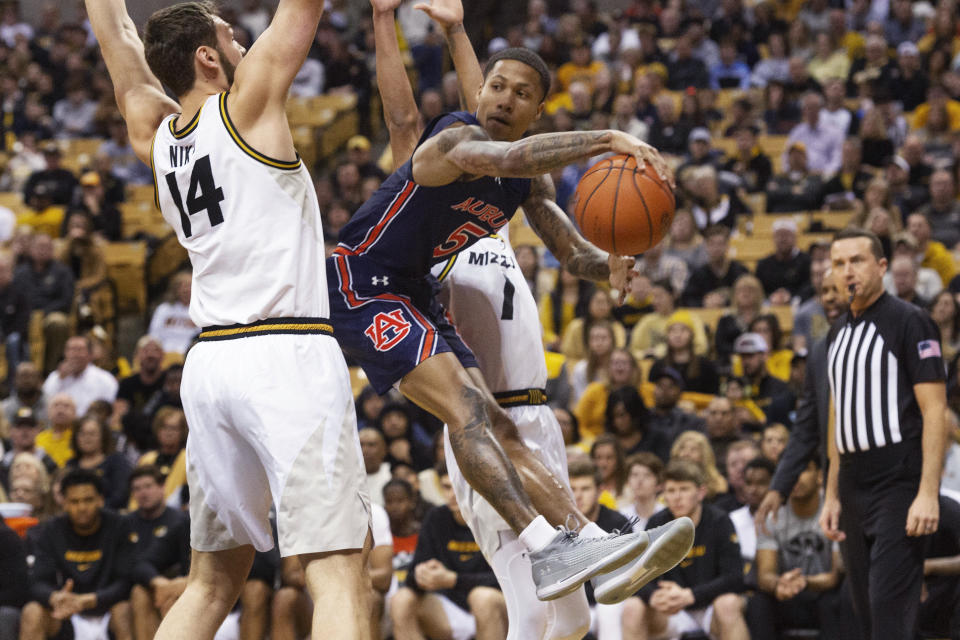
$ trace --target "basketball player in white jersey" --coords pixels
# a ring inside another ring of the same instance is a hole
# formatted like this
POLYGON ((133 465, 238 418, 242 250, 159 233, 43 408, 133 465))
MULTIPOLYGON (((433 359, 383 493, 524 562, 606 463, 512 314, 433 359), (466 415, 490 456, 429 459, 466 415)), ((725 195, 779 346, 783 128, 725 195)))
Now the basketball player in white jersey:
POLYGON ((184 409, 190 425, 187 454, 193 556, 187 589, 160 626, 157 639, 211 638, 236 601, 256 551, 273 547, 267 515, 272 502, 276 505, 280 554, 300 558, 314 603, 313 637, 369 638, 369 581, 365 568, 369 529, 369 500, 362 490, 364 475, 347 369, 326 317, 329 312, 320 214, 310 176, 295 152, 285 113, 287 92, 312 43, 322 11, 323 0, 280 0, 272 23, 247 54, 233 39, 231 28, 204 2, 183 3, 155 12, 146 25, 142 44, 121 0, 86 0, 86 7, 114 85, 118 106, 128 125, 132 145, 140 159, 151 164, 157 185, 157 204, 189 254, 194 269, 190 316, 201 329, 200 342, 187 356, 182 389, 184 409), (163 84, 177 97, 177 103, 165 96, 163 84))
MULTIPOLYGON (((433 267, 432 272, 445 288, 441 297, 463 339, 476 356, 483 378, 516 426, 525 444, 570 493, 565 449, 561 429, 546 401, 545 387, 547 376, 537 304, 517 265, 505 228, 501 233, 480 240, 463 252, 433 267)), ((446 462, 460 508, 481 549, 496 574, 508 606, 509 640, 548 639, 580 639, 590 628, 590 612, 583 588, 554 601, 538 601, 525 547, 496 510, 471 487, 459 469, 447 435, 445 439, 446 462)), ((395 0, 373 0, 378 67, 377 82, 383 99, 395 168, 411 156, 421 131, 416 125, 416 106, 402 67, 392 68, 399 58, 391 21, 378 22, 378 14, 389 13, 400 3, 395 0)), ((650 533, 650 545, 637 561, 614 573, 595 579, 595 594, 599 603, 626 585, 636 585, 630 593, 683 558, 693 541, 693 524, 677 522, 650 533)), ((475 90, 482 82, 481 70, 461 24, 463 12, 458 0, 435 1, 430 5, 418 5, 439 23, 447 37, 460 82, 462 98, 468 109, 476 109, 475 90)), ((590 247, 600 260, 607 257, 589 245, 568 223, 561 237, 544 238, 563 262, 578 247, 590 247)), ((619 627, 619 614, 612 623, 619 627)))

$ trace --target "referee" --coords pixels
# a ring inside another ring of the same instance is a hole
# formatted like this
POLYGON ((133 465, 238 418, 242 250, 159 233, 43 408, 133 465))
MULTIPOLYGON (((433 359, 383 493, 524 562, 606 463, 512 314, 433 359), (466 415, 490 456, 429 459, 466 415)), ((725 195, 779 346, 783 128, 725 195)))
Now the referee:
POLYGON ((939 514, 939 484, 946 441, 945 373, 937 327, 923 310, 885 293, 882 282, 887 263, 878 237, 867 231, 852 229, 838 232, 831 246, 832 275, 851 298, 850 310, 833 325, 827 337, 827 362, 831 396, 827 444, 830 464, 820 524, 828 538, 839 541, 865 640, 916 638, 926 541, 937 529, 939 514))

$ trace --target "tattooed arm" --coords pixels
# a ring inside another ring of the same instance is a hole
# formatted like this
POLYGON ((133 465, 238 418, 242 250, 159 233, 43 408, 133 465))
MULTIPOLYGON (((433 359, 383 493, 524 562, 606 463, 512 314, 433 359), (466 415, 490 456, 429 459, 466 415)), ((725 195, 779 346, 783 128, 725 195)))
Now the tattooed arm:
POLYGON ((571 274, 585 279, 597 281, 609 279, 611 286, 621 292, 621 302, 625 297, 634 262, 632 257, 625 258, 612 255, 595 247, 579 234, 566 214, 555 202, 555 188, 551 178, 545 174, 532 179, 530 194, 522 206, 529 223, 551 252, 571 274))
POLYGON ((438 186, 448 184, 465 176, 483 176, 533 178, 582 159, 610 152, 634 155, 641 166, 649 161, 663 177, 671 175, 666 163, 655 149, 631 135, 615 130, 552 133, 533 136, 513 142, 492 141, 485 129, 476 125, 448 129, 433 137, 418 148, 413 157, 413 171, 415 182, 425 186, 438 186))

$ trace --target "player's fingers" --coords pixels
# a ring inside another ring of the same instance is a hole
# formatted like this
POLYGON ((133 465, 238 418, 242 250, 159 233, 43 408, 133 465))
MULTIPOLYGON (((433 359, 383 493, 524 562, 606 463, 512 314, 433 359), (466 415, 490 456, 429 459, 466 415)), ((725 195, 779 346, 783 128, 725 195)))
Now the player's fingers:
POLYGON ((432 17, 432 6, 428 4, 424 3, 419 3, 414 5, 414 9, 422 11, 426 13, 432 17))

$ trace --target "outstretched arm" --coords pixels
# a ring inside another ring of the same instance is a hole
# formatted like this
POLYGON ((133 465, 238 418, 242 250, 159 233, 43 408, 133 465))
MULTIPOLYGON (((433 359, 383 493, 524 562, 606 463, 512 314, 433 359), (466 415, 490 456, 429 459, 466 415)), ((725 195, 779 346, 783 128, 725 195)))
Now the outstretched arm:
POLYGON ((372 0, 376 57, 376 78, 383 108, 384 118, 388 130, 394 170, 405 163, 413 153, 420 134, 418 110, 402 59, 396 33, 394 10, 400 5, 400 0, 372 0))
POLYGON ((153 137, 163 118, 179 111, 178 104, 166 96, 160 82, 149 69, 145 58, 143 45, 132 20, 128 14, 123 0, 86 0, 85 7, 113 83, 117 105, 127 124, 130 141, 136 155, 146 164, 150 164, 150 148, 153 137))
POLYGON ((413 174, 416 182, 424 186, 442 186, 465 176, 480 176, 534 178, 577 161, 608 152, 633 155, 640 167, 649 161, 661 176, 672 181, 671 173, 665 161, 653 147, 626 133, 610 130, 540 134, 512 142, 493 141, 482 127, 475 126, 451 127, 436 135, 418 148, 413 157, 413 174))
POLYGON ((461 0, 432 0, 429 4, 423 3, 415 5, 415 9, 424 11, 441 27, 449 49, 458 78, 460 89, 461 106, 467 111, 474 112, 477 108, 477 96, 483 81, 482 72, 476 54, 463 25, 463 8, 461 0))
MULTIPOLYGON (((273 18, 269 26, 256 41, 237 67, 231 92, 230 115, 241 130, 256 126, 261 115, 283 113, 291 84, 304 62, 315 37, 323 9, 323 0, 280 0, 273 18)), ((247 140, 255 145, 255 140, 247 140)))
POLYGON ((626 295, 634 261, 632 257, 617 257, 595 247, 579 234, 568 217, 555 201, 556 194, 552 179, 546 174, 532 180, 530 195, 522 205, 525 214, 533 229, 560 263, 573 275, 586 279, 597 281, 609 279, 611 286, 620 292, 622 302, 626 295))

